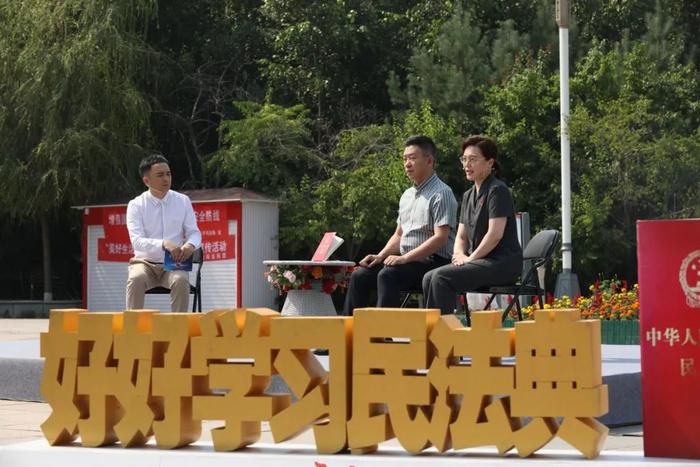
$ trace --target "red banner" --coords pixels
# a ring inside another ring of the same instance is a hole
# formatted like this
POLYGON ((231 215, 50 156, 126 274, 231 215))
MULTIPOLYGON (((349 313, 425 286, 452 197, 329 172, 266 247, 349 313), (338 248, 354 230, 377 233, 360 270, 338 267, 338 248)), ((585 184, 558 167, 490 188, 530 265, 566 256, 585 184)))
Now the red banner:
MULTIPOLYGON (((202 245, 205 261, 212 261, 232 259, 236 257, 236 251, 235 236, 228 235, 228 222, 226 205, 222 203, 198 203, 193 205, 197 223, 202 235, 202 245)), ((98 239, 98 261, 128 262, 133 256, 133 249, 131 245, 126 224, 126 206, 103 208, 102 223, 105 234, 105 238, 98 239)))
POLYGON ((126 206, 120 206, 118 207, 106 207, 102 209, 102 223, 105 235, 105 238, 111 238, 128 239, 128 232, 126 222, 126 206))
POLYGON ((105 237, 98 239, 98 252, 97 259, 101 261, 128 262, 133 256, 133 249, 130 241, 126 224, 126 206, 119 206, 117 207, 108 207, 102 208, 102 224, 105 237))
POLYGON ((193 207, 198 226, 202 231, 207 230, 217 230, 226 231, 228 222, 226 205, 222 203, 195 203, 193 207))
POLYGON ((645 456, 688 458, 700 458, 700 439, 697 428, 700 423, 700 219, 670 221, 641 221, 637 224, 641 344, 644 444, 645 456))
POLYGON ((232 259, 236 257, 235 244, 235 236, 229 236, 227 210, 226 205, 222 203, 197 203, 193 205, 198 225, 202 235, 202 246, 205 261, 212 261, 232 259))
POLYGON ((130 258, 132 258, 134 254, 132 246, 127 236, 125 240, 102 238, 98 239, 98 260, 101 261, 128 262, 130 258))
POLYGON ((202 247, 205 261, 212 261, 234 259, 236 256, 236 251, 235 236, 229 236, 225 235, 219 236, 209 236, 205 237, 203 234, 202 247))

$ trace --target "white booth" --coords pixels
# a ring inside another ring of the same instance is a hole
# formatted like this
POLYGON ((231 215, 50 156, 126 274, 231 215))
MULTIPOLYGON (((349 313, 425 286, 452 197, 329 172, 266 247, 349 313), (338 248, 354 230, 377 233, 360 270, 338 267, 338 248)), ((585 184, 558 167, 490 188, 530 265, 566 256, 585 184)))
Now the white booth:
MULTIPOLYGON (((222 188, 201 190, 183 191, 192 201, 202 238, 204 261, 201 272, 202 282, 202 310, 206 311, 216 308, 255 307, 274 307, 275 294, 265 279, 263 260, 278 259, 278 201, 241 188, 222 188)), ((82 243, 83 277, 83 306, 92 311, 124 311, 128 262, 133 254, 126 226, 126 209, 128 202, 78 206, 83 212, 82 243)), ((145 308, 170 311, 169 295, 146 295, 145 308)), ((191 273, 191 283, 194 283, 196 264, 191 273)))

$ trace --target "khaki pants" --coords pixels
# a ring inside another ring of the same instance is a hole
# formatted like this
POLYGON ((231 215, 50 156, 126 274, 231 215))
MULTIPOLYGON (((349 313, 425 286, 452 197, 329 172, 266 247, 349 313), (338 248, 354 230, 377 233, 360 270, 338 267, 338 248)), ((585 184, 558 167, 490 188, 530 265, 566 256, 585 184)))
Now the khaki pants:
POLYGON ((170 289, 171 312, 187 312, 189 308, 189 295, 190 287, 188 271, 164 271, 162 264, 155 264, 139 259, 130 260, 126 290, 126 310, 144 309, 145 294, 146 290, 159 286, 170 289))

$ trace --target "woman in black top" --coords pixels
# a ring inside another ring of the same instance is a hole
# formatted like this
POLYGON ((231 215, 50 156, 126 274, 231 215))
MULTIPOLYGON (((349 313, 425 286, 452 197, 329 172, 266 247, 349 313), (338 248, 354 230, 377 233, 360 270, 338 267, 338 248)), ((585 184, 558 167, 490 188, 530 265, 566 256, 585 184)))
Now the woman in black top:
POLYGON ((497 148, 494 141, 484 136, 471 136, 463 142, 461 160, 467 179, 474 182, 474 186, 464 194, 451 264, 434 269, 424 275, 422 283, 426 308, 439 308, 442 314, 454 313, 457 297, 461 292, 485 286, 513 284, 520 274, 522 267, 522 249, 518 240, 513 199, 507 186, 500 178, 500 166, 497 160, 497 148))

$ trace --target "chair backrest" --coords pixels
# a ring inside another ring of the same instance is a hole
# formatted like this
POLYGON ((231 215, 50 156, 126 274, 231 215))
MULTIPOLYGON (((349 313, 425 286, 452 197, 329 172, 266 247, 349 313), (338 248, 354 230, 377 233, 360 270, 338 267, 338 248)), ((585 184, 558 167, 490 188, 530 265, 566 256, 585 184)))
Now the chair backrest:
POLYGON ((538 268, 546 263, 550 259, 559 240, 560 235, 557 230, 544 230, 537 233, 528 243, 523 253, 524 262, 532 261, 529 267, 522 277, 521 283, 526 284, 531 284, 541 287, 538 280, 536 284, 532 284, 535 280, 535 273, 538 268))
POLYGON ((556 230, 544 230, 537 233, 528 243, 523 253, 523 259, 536 261, 541 260, 548 260, 551 256, 559 239, 559 232, 556 230))

